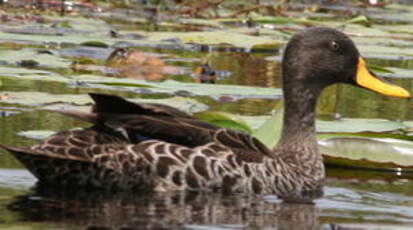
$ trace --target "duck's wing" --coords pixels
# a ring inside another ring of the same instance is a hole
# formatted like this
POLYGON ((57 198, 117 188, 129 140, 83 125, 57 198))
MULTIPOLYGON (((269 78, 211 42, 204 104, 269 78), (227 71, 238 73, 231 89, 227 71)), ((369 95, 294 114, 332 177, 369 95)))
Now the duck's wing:
POLYGON ((220 128, 217 126, 191 118, 174 117, 161 115, 155 116, 130 114, 96 113, 91 113, 75 111, 55 110, 48 110, 48 111, 72 117, 91 123, 102 131, 124 137, 129 143, 138 143, 147 140, 158 140, 181 145, 188 147, 194 147, 208 143, 212 141, 214 132, 220 128))
POLYGON ((114 135, 121 136, 126 139, 129 143, 137 143, 148 140, 157 140, 192 148, 204 145, 209 143, 214 142, 235 150, 235 152, 249 152, 258 154, 271 155, 271 151, 256 138, 246 133, 238 131, 223 128, 201 121, 191 118, 160 115, 155 116, 147 115, 123 114, 99 113, 89 113, 73 111, 58 111, 52 111, 58 113, 80 119, 91 123, 100 128, 104 132, 110 132, 114 135))
POLYGON ((92 123, 104 130, 109 130, 114 133, 127 139, 129 143, 138 143, 147 140, 157 140, 192 148, 204 145, 213 142, 220 144, 230 149, 234 149, 235 152, 248 152, 258 154, 271 155, 271 151, 256 138, 244 132, 221 128, 211 124, 191 118, 167 116, 160 115, 156 116, 127 114, 116 114, 98 113, 100 114, 66 111, 54 111, 59 113, 81 119, 92 123))
POLYGON ((169 106, 159 104, 137 103, 131 102, 118 96, 92 93, 90 95, 95 102, 94 111, 100 115, 100 119, 105 121, 105 124, 116 130, 123 130, 123 133, 134 142, 138 140, 152 139, 156 139, 189 147, 194 147, 204 145, 210 142, 217 142, 229 148, 242 149, 243 151, 261 153, 268 155, 271 151, 258 140, 250 135, 243 132, 226 129, 198 120, 191 116, 179 110, 169 106), (119 113, 124 114, 119 117, 119 113))

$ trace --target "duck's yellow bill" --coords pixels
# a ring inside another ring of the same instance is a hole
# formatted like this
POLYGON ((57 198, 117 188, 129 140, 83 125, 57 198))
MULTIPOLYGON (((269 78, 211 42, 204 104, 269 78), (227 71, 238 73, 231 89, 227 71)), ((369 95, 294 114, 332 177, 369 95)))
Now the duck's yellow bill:
POLYGON ((356 76, 356 83, 360 86, 390 97, 406 98, 410 98, 410 93, 406 90, 403 88, 384 81, 376 77, 368 71, 364 60, 360 57, 358 61, 357 71, 356 76))

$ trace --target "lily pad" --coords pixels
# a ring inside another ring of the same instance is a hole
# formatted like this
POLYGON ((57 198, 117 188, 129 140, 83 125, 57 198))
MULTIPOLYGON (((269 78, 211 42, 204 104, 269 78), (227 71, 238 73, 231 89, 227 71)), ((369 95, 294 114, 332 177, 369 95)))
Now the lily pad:
POLYGON ((170 32, 168 33, 164 32, 152 33, 148 35, 148 40, 157 41, 168 40, 177 38, 184 43, 190 43, 212 45, 231 45, 235 47, 251 48, 258 45, 267 45, 280 46, 281 42, 271 38, 264 37, 260 37, 247 35, 225 31, 208 31, 206 32, 184 32, 186 33, 170 32))
POLYGON ((320 140, 319 143, 320 149, 324 155, 326 164, 334 166, 347 167, 353 167, 390 170, 400 171, 404 170, 413 171, 413 142, 409 141, 387 138, 374 138, 352 137, 337 137, 335 138, 329 138, 320 140))
POLYGON ((20 104, 30 106, 40 106, 49 104, 54 103, 68 103, 78 105, 82 105, 89 104, 93 101, 86 95, 62 94, 51 94, 39 92, 1 92, 8 95, 8 97, 0 101, 3 103, 14 104, 20 104))
POLYGON ((20 63, 25 60, 29 60, 37 62, 41 67, 56 68, 67 68, 70 66, 71 62, 54 55, 46 53, 42 53, 38 50, 28 49, 23 49, 18 51, 14 50, 0 51, 0 61, 4 61, 12 64, 16 64, 20 63))
POLYGON ((386 73, 382 74, 383 76, 388 77, 406 78, 413 78, 413 70, 409 69, 405 69, 392 67, 389 67, 385 69, 387 69, 393 72, 394 73, 386 73))
POLYGON ((210 20, 195 18, 183 18, 178 20, 179 23, 184 24, 192 25, 205 26, 215 28, 220 28, 224 27, 218 22, 220 21, 210 20))
MULTIPOLYGON (((90 107, 86 107, 83 105, 92 105, 92 100, 88 95, 84 94, 52 94, 40 92, 1 92, 7 94, 7 98, 0 101, 0 102, 4 103, 13 104, 19 104, 29 106, 40 106, 44 109, 50 109, 77 110, 90 111, 90 107)), ((140 103, 157 103, 162 104, 169 105, 181 110, 189 113, 193 113, 203 111, 208 109, 208 106, 197 101, 194 99, 181 97, 174 97, 163 99, 127 99, 133 101, 140 103)))
POLYGON ((316 121, 316 130, 320 133, 324 132, 353 133, 363 132, 367 131, 372 132, 384 132, 393 131, 406 128, 406 127, 402 122, 385 120, 386 119, 362 119, 346 118, 341 120, 333 121, 316 121))
POLYGON ((260 140, 263 143, 269 148, 271 149, 275 147, 281 137, 281 135, 283 124, 283 119, 284 109, 282 108, 283 104, 284 103, 279 103, 276 107, 277 111, 258 128, 253 132, 253 136, 260 140))
POLYGON ((32 130, 28 131, 23 131, 16 133, 19 135, 28 138, 38 140, 42 140, 56 133, 55 131, 47 130, 32 130))
POLYGON ((142 80, 129 79, 125 79, 102 77, 94 75, 81 75, 72 77, 75 80, 89 84, 105 85, 122 84, 124 90, 134 90, 145 89, 146 92, 161 93, 174 94, 207 96, 212 97, 217 96, 230 95, 236 98, 271 98, 273 99, 281 97, 281 89, 275 88, 254 87, 234 85, 216 85, 180 82, 172 80, 168 80, 161 82, 150 82, 142 80), (131 83, 130 87, 126 86, 131 83))
MULTIPOLYGON (((34 69, 27 69, 19 67, 20 68, 14 67, 10 67, 0 66, 0 76, 8 76, 13 77, 26 75, 32 75, 36 77, 39 80, 43 78, 43 76, 48 75, 52 75, 53 73, 49 71, 40 70, 34 69)), ((53 79, 52 77, 51 80, 53 79)))
POLYGON ((218 111, 203 111, 205 112, 201 112, 194 114, 196 118, 216 125, 219 126, 231 129, 243 131, 249 133, 253 132, 252 131, 250 127, 243 119, 238 116, 229 113, 218 111))
POLYGON ((172 80, 168 80, 161 82, 149 82, 144 80, 106 77, 95 75, 78 75, 64 76, 47 71, 8 67, 0 67, 0 76, 17 76, 23 80, 38 80, 63 82, 78 87, 100 88, 111 89, 144 93, 164 93, 168 94, 192 96, 194 95, 205 96, 216 98, 229 95, 234 98, 238 99, 249 98, 257 98, 278 99, 281 97, 282 93, 281 89, 275 88, 254 87, 235 85, 215 85, 194 83, 180 82, 172 80))
POLYGON ((99 41, 88 41, 81 43, 81 45, 86 46, 97 47, 104 48, 108 48, 109 46, 103 42, 99 41))

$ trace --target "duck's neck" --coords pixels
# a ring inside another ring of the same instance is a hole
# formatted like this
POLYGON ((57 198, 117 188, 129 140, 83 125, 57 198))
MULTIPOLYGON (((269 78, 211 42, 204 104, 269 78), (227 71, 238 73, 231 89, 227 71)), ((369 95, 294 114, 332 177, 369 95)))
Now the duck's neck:
POLYGON ((285 106, 283 128, 281 138, 276 148, 282 148, 282 152, 318 152, 315 131, 315 111, 317 100, 321 90, 298 84, 285 83, 284 87, 284 96, 285 106))

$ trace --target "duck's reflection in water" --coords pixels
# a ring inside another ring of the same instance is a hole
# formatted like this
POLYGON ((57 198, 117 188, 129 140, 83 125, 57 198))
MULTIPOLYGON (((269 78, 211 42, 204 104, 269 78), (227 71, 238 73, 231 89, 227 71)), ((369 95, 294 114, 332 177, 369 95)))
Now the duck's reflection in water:
POLYGON ((319 229, 318 216, 318 210, 316 206, 309 204, 301 204, 278 202, 269 202, 261 197, 234 195, 226 195, 207 193, 136 193, 123 193, 109 194, 93 191, 72 191, 58 192, 39 188, 30 195, 19 197, 16 201, 9 205, 9 209, 18 212, 25 221, 44 222, 73 227, 76 226, 89 229, 210 229, 264 229, 268 228, 283 229, 319 229))

